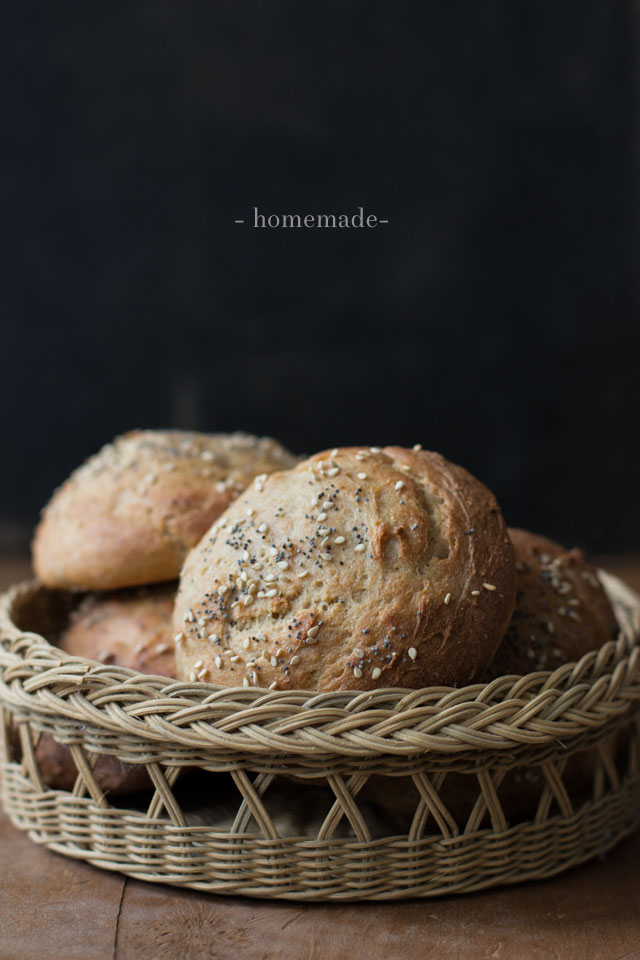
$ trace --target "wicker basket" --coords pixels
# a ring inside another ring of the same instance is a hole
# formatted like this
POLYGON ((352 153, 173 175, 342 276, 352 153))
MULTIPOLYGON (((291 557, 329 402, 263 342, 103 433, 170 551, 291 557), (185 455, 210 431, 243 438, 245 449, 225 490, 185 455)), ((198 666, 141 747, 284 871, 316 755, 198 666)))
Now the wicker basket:
POLYGON ((35 840, 60 853, 142 879, 221 893, 304 900, 395 899, 467 891, 552 875, 610 849, 640 823, 639 633, 640 599, 615 578, 602 574, 622 628, 618 640, 556 670, 465 687, 318 694, 218 688, 210 684, 174 682, 64 654, 40 635, 54 636, 69 611, 60 607, 60 597, 32 584, 17 585, 0 599, 1 797, 9 818, 35 840), (115 755, 125 763, 144 764, 153 786, 146 795, 116 799, 103 794, 92 771, 100 754, 115 755), (43 730, 69 747, 79 773, 69 792, 43 786, 35 749, 43 730), (390 815, 385 797, 407 794, 407 784, 417 799, 410 815, 390 815))

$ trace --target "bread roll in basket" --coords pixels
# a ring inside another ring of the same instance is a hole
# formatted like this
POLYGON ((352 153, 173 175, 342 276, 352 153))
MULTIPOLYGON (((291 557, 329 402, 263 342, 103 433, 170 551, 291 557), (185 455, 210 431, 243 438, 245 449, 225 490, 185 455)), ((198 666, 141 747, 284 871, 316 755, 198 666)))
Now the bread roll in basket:
MULTIPOLYGON (((482 679, 509 623, 516 597, 515 558, 498 505, 477 480, 433 454, 396 448, 354 448, 321 454, 287 471, 260 476, 241 492, 186 559, 174 615, 179 679, 148 674, 57 647, 83 602, 82 594, 31 583, 16 585, 0 599, 0 798, 13 823, 39 842, 63 854, 141 879, 227 894, 305 900, 401 899, 469 891, 551 875, 607 851, 638 826, 640 806, 638 707, 640 696, 640 599, 617 579, 599 572, 620 629, 611 639, 550 670, 532 659, 533 672, 482 679), (68 749, 76 774, 67 789, 46 786, 38 746, 43 736, 68 749), (143 771, 148 790, 116 796, 99 777, 105 757, 143 771), (411 803, 388 803, 409 782, 411 803), (525 783, 527 804, 513 803, 525 783)), ((140 582, 140 562, 129 566, 140 582)))
POLYGON ((201 682, 176 682, 65 654, 43 638, 61 612, 52 594, 33 583, 12 588, 0 602, 0 698, 2 702, 2 804, 14 823, 52 850, 142 879, 222 893, 306 900, 391 899, 467 891, 551 875, 606 851, 637 827, 640 804, 637 715, 640 681, 637 639, 640 603, 617 579, 601 573, 621 626, 620 636, 572 665, 465 687, 315 693, 220 687, 201 682), (140 801, 111 800, 98 786, 92 772, 98 756, 105 754, 146 767, 155 790, 140 801), (359 794, 373 774, 386 779, 412 777, 420 798, 408 823, 385 822, 359 794), (70 791, 46 789, 40 778, 35 748, 42 730, 70 747, 79 775, 70 791), (533 817, 509 825, 499 795, 507 771, 540 779, 541 788, 533 817), (562 782, 567 759, 589 749, 598 755, 589 794, 573 797, 562 782), (465 821, 457 820, 441 797, 448 776, 455 772, 475 783, 475 799, 465 821))

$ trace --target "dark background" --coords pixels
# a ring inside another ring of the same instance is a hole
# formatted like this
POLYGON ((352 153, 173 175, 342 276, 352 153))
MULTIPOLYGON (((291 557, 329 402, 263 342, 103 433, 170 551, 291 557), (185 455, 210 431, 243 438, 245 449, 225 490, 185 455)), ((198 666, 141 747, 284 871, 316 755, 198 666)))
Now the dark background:
POLYGON ((640 337, 635 262, 637 258, 637 24, 633 4, 597 0, 563 3, 518 2, 448 3, 293 2, 93 0, 89 3, 11 4, 3 24, 7 81, 1 85, 5 240, 1 264, 3 468, 0 474, 0 533, 3 543, 24 543, 52 489, 78 463, 117 433, 138 425, 269 432, 300 452, 348 443, 421 443, 461 462, 493 488, 510 523, 530 527, 599 552, 640 548, 640 337), (254 230, 233 220, 250 217, 254 204, 267 213, 353 213, 359 205, 390 223, 375 230, 254 230))

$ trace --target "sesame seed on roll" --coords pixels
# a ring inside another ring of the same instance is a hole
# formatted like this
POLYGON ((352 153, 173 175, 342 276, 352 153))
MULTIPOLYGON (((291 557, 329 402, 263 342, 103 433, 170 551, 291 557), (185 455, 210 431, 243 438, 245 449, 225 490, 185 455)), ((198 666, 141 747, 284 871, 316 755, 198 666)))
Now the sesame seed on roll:
POLYGON ((389 447, 336 449, 315 455, 292 469, 259 478, 230 506, 187 557, 182 572, 174 616, 177 670, 181 679, 203 679, 226 686, 322 690, 467 684, 482 677, 507 628, 515 599, 515 565, 512 547, 499 506, 490 491, 464 469, 429 451, 389 447))
POLYGON ((210 525, 255 476, 293 466, 297 459, 271 438, 259 438, 243 433, 211 435, 180 431, 134 430, 115 439, 76 470, 54 494, 43 513, 33 541, 34 570, 45 585, 55 589, 108 590, 176 579, 188 550, 196 544, 210 525))
POLYGON ((618 631, 615 615, 595 569, 579 549, 568 550, 546 537, 520 529, 508 529, 515 551, 517 588, 515 609, 504 638, 488 670, 488 678, 511 674, 525 674, 538 670, 553 670, 564 663, 577 661, 586 653, 615 638, 618 631))

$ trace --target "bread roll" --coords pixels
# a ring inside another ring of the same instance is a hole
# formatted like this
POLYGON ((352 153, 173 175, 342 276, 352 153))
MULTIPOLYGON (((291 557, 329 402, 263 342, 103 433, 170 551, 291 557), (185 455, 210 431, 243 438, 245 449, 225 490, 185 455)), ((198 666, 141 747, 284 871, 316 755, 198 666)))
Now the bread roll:
POLYGON ((255 476, 292 466, 297 460, 274 440, 241 434, 209 435, 176 431, 136 431, 118 437, 80 467, 54 494, 43 515, 34 537, 33 556, 35 572, 45 585, 57 589, 106 590, 176 579, 186 554, 219 515, 255 476))
MULTIPOLYGON (((58 645, 67 653, 152 674, 175 676, 174 646, 171 622, 176 584, 85 597, 71 617, 69 625, 59 638, 58 645)), ((75 782, 77 770, 69 749, 44 732, 37 746, 36 756, 41 775, 46 784, 57 789, 70 790, 75 782)), ((151 784, 145 766, 123 764, 118 758, 105 754, 98 758, 94 772, 98 785, 106 792, 119 795, 149 788, 151 784)))
MULTIPOLYGON (((544 537, 524 530, 510 529, 509 533, 515 550, 517 577, 516 605, 505 637, 487 671, 486 680, 509 674, 523 675, 538 670, 553 670, 564 663, 577 661, 586 653, 615 638, 618 630, 612 608, 595 570, 578 549, 569 551, 544 537)), ((499 795, 507 820, 515 822, 534 816, 544 784, 543 774, 536 767, 510 770, 499 788, 499 795)), ((420 797, 410 778, 376 777, 371 778, 363 789, 363 796, 395 816, 406 819, 413 815, 420 797)), ((439 794, 461 826, 470 812, 478 792, 475 777, 454 772, 448 774, 439 794)), ((570 755, 562 779, 572 798, 587 799, 593 782, 597 753, 592 748, 570 755)))
MULTIPOLYGON (((93 773, 98 785, 105 794, 120 796, 146 790, 152 786, 145 766, 125 764, 115 756, 103 754, 98 757, 93 773)), ((78 772, 69 748, 46 733, 42 733, 36 749, 36 758, 41 777, 45 784, 55 789, 69 791, 73 788, 78 772)))
POLYGON ((509 674, 521 675, 538 670, 553 670, 564 663, 579 660, 585 653, 598 648, 605 642, 616 637, 618 630, 613 610, 595 569, 578 549, 569 550, 542 536, 519 529, 510 529, 509 534, 515 549, 517 577, 516 606, 505 636, 488 670, 487 679, 509 674))
POLYGON ((277 473, 250 486, 188 556, 181 577, 174 618, 177 641, 177 667, 180 678, 206 680, 228 686, 252 684, 279 689, 362 689, 470 683, 482 676, 506 629, 515 601, 515 570, 513 549, 494 495, 468 472, 433 452, 390 448, 346 448, 318 454, 291 470, 277 473))
POLYGON ((177 584, 168 584, 86 596, 71 616, 69 625, 60 638, 58 646, 69 654, 129 668, 144 673, 175 677, 175 648, 172 631, 172 616, 177 584))

